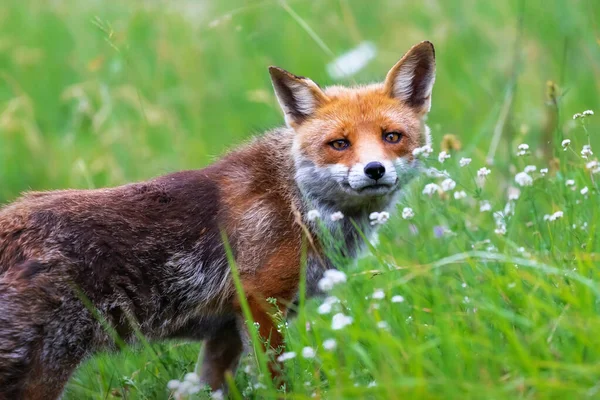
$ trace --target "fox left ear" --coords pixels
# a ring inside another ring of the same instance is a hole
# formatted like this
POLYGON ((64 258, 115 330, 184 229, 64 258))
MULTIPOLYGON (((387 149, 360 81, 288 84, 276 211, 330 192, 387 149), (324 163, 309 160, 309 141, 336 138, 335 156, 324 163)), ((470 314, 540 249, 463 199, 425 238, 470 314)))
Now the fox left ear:
POLYGON ((412 47, 394 66, 387 74, 384 86, 387 93, 392 97, 396 98, 417 110, 419 114, 423 115, 430 111, 432 89, 435 78, 435 52, 433 44, 427 40, 412 47))
POLYGON ((299 125, 312 115, 319 107, 329 101, 327 97, 315 82, 307 78, 297 76, 277 67, 271 66, 269 69, 274 90, 278 101, 285 115, 286 124, 290 127, 295 127, 299 125))

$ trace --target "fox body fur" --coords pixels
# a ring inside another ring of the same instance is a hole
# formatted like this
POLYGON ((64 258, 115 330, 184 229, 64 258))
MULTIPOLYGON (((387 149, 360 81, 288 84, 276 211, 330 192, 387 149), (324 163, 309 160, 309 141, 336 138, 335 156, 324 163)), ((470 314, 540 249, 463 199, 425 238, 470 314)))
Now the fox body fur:
POLYGON ((125 342, 133 341, 139 331, 150 340, 181 338, 205 341, 201 380, 215 389, 222 387, 226 371, 234 371, 243 350, 244 327, 241 308, 232 279, 222 234, 228 238, 254 320, 259 323, 259 332, 277 350, 283 343, 264 299, 275 298, 283 312, 298 293, 303 237, 309 236, 307 284, 311 295, 318 291, 316 283, 326 269, 335 268, 320 239, 323 226, 345 243, 344 256, 356 257, 362 245, 361 233, 370 235, 369 213, 390 209, 402 189, 419 168, 412 150, 430 142, 424 119, 429 110, 435 73, 434 47, 428 41, 415 45, 390 71, 383 83, 348 88, 339 86, 322 89, 312 81, 271 66, 270 73, 277 98, 283 110, 287 126, 269 132, 201 170, 178 172, 144 182, 106 189, 32 192, 0 210, 0 399, 51 399, 60 397, 69 378, 79 363, 95 351, 115 345, 115 334, 125 342), (307 218, 308 211, 315 209, 321 214, 321 222, 307 218), (333 223, 329 215, 340 210, 345 218, 333 223))

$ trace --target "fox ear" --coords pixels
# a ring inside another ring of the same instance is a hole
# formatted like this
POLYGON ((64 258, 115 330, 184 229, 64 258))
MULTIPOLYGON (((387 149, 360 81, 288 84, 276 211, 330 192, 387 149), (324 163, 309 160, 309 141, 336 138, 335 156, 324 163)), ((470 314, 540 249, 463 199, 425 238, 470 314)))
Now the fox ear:
POLYGON ((425 114, 430 111, 432 89, 435 78, 435 52, 433 44, 428 41, 425 41, 413 46, 394 66, 387 74, 384 86, 387 93, 392 97, 396 98, 414 108, 420 114, 425 114))
POLYGON ((294 127, 299 125, 309 117, 321 106, 330 100, 327 97, 315 82, 307 78, 296 76, 278 67, 270 66, 269 70, 274 90, 278 101, 285 115, 286 124, 290 127, 294 127))

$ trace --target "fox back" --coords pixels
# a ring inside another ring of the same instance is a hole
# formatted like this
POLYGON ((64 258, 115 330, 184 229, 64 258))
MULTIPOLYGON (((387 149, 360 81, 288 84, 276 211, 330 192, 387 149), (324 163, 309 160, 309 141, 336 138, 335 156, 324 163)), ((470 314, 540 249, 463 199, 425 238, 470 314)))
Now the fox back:
MULTIPOLYGON (((303 240, 309 238, 307 279, 309 294, 319 293, 317 283, 326 270, 342 266, 328 252, 324 232, 343 243, 343 257, 356 258, 363 243, 361 238, 375 228, 369 224, 369 214, 392 209, 395 200, 420 167, 412 152, 431 141, 423 119, 429 110, 435 73, 434 49, 428 41, 414 46, 389 72, 383 83, 349 88, 338 86, 321 89, 315 82, 271 66, 271 80, 287 126, 268 132, 202 170, 179 172, 147 181, 108 189, 29 193, 0 212, 0 399, 58 398, 75 367, 95 350, 134 340, 138 331, 150 339, 183 338, 205 341, 201 379, 215 390, 223 386, 226 371, 234 371, 243 350, 245 333, 240 303, 232 281, 224 239, 231 248, 254 321, 258 322, 261 336, 269 339, 271 351, 280 351, 284 341, 274 324, 267 298, 275 298, 284 313, 297 296, 303 240)), ((280 370, 273 362, 270 369, 275 380, 280 370)))

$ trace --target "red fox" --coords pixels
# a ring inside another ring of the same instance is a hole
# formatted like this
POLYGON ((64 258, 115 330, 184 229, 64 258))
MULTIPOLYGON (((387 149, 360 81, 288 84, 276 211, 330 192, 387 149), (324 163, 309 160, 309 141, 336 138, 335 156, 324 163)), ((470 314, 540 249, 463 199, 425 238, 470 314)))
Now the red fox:
MULTIPOLYGON (((228 263, 221 232, 227 236, 254 319, 259 325, 259 332, 277 350, 284 342, 275 326, 265 299, 274 297, 283 313, 295 298, 299 285, 303 239, 308 233, 314 240, 308 251, 307 284, 312 294, 318 291, 316 284, 325 270, 335 268, 320 239, 322 227, 342 234, 345 257, 356 257, 363 244, 357 227, 368 236, 375 228, 369 222, 369 214, 391 209, 399 193, 420 167, 412 151, 431 142, 424 118, 429 111, 435 74, 434 46, 428 41, 414 45, 388 73, 385 82, 355 87, 334 86, 322 89, 311 80, 271 66, 269 70, 276 96, 288 126, 272 130, 202 170, 178 172, 144 182, 97 190, 68 190, 29 193, 0 210, 0 399, 52 399, 60 397, 71 374, 81 361, 98 349, 115 346, 114 333, 125 342, 133 341, 139 331, 149 339, 184 338, 204 341, 201 380, 215 390, 223 386, 226 371, 234 372, 243 350, 244 327, 242 313, 228 263), (311 210, 318 210, 321 223, 307 217, 311 210), (329 216, 340 211, 345 218, 334 222, 329 216)), ((272 364, 272 374, 277 375, 278 366, 272 364)))

